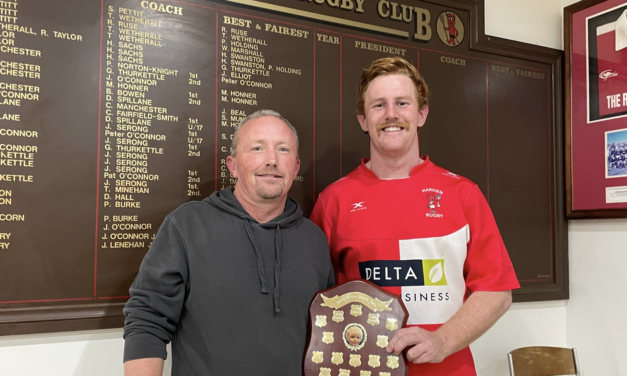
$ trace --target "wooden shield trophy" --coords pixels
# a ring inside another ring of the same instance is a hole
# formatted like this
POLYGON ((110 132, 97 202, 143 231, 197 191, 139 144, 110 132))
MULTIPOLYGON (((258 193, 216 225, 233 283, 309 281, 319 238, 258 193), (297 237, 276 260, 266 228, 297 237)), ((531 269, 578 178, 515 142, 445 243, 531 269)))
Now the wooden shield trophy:
POLYGON ((386 291, 371 283, 363 280, 354 280, 318 293, 310 306, 310 337, 304 361, 304 376, 406 376, 408 372, 407 361, 404 354, 397 356, 387 353, 386 348, 394 333, 405 326, 409 314, 399 296, 386 291))

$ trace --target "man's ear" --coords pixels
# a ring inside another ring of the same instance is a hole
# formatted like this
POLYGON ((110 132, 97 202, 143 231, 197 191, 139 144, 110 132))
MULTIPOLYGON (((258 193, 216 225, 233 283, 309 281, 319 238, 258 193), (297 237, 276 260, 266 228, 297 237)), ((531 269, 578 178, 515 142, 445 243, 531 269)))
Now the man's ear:
POLYGON ((235 158, 229 155, 227 158, 226 163, 229 170, 231 174, 234 178, 238 178, 237 174, 237 170, 235 160, 235 158))
POLYGON ((360 126, 364 133, 368 133, 368 127, 367 127, 365 115, 359 115, 358 113, 357 118, 360 125, 360 126))
POLYGON ((297 176, 300 168, 301 163, 300 159, 297 159, 296 162, 294 170, 294 180, 297 176))
POLYGON ((425 123, 429 112, 429 107, 425 105, 419 112, 419 120, 418 127, 422 127, 425 123))

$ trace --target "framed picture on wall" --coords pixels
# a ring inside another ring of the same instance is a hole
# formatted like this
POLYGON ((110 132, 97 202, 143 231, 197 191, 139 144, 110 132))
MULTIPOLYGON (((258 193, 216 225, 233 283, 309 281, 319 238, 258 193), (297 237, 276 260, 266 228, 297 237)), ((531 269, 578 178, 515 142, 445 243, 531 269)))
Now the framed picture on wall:
POLYGON ((566 58, 565 80, 566 170, 566 213, 568 218, 627 217, 627 0, 586 0, 564 8, 564 43, 566 58))

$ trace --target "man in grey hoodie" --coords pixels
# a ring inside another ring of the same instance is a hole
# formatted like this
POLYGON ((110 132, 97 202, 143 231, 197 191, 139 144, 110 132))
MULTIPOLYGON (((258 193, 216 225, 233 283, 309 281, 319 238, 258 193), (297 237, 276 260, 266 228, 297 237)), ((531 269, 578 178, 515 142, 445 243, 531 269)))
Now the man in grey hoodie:
POLYGON ((274 111, 260 110, 243 119, 236 129, 227 163, 230 173, 238 179, 235 188, 216 192, 204 200, 184 204, 166 217, 141 265, 138 276, 130 288, 131 297, 125 307, 124 347, 125 376, 162 375, 167 342, 172 342, 172 376, 246 375, 291 376, 301 374, 308 329, 308 307, 315 293, 335 284, 326 238, 319 228, 303 216, 299 204, 286 196, 300 168, 296 130, 287 120, 274 111))

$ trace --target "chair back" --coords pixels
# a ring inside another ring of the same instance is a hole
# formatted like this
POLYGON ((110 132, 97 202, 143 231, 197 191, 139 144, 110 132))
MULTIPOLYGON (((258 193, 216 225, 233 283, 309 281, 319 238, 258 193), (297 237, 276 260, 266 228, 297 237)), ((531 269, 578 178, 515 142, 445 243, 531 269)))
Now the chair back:
POLYGON ((535 376, 580 375, 576 351, 574 348, 544 347, 525 347, 511 351, 508 356, 510 372, 511 376, 535 376))

